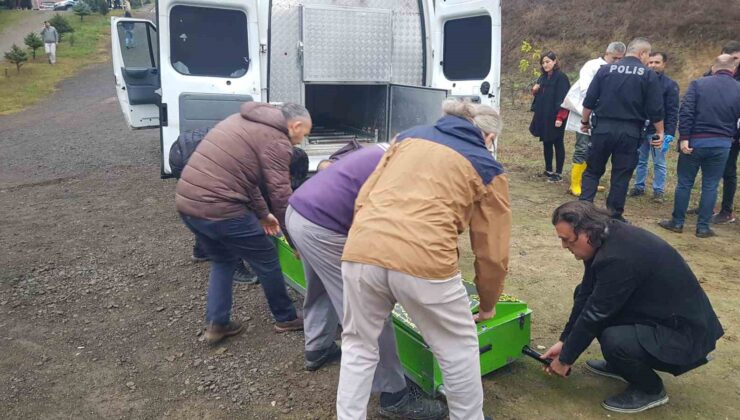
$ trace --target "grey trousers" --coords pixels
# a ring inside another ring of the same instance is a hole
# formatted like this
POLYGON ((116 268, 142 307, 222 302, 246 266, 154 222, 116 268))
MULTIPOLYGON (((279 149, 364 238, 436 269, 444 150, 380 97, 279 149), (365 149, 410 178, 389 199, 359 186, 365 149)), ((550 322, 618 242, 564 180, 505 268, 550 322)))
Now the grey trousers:
POLYGON ((468 297, 460 274, 446 280, 428 280, 373 265, 343 261, 342 266, 345 308, 342 339, 342 357, 337 400, 337 417, 341 420, 366 418, 372 375, 378 360, 378 338, 386 320, 396 303, 401 304, 419 329, 424 339, 431 349, 441 368, 451 420, 482 420, 483 395, 479 356, 479 345, 475 325, 470 310, 468 297))
MULTIPOLYGON (((306 279, 306 293, 303 310, 304 322, 305 350, 310 351, 326 349, 334 342, 340 321, 343 317, 343 285, 341 269, 341 257, 347 237, 319 226, 306 219, 289 206, 286 212, 286 225, 292 240, 300 253, 306 279)), ((398 392, 406 387, 404 372, 397 354, 395 337, 390 318, 387 317, 379 338, 380 359, 373 383, 373 392, 398 392)))
POLYGON ((573 156, 573 163, 585 163, 587 162, 590 145, 590 136, 582 133, 575 133, 576 141, 573 156))

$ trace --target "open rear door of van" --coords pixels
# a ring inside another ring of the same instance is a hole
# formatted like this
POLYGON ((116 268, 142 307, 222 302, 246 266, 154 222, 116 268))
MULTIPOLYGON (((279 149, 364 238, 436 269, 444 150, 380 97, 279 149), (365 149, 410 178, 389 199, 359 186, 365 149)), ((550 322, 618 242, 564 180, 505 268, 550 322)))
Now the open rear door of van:
POLYGON ((474 102, 498 107, 500 86, 501 34, 501 17, 500 0, 436 0, 431 17, 431 27, 433 51, 432 64, 432 87, 449 90, 452 97, 466 98, 474 102))
POLYGON ((112 60, 117 97, 122 111, 128 125, 133 128, 152 128, 159 127, 159 106, 161 97, 158 93, 160 86, 158 63, 157 34, 154 24, 147 20, 139 19, 111 17, 112 60))

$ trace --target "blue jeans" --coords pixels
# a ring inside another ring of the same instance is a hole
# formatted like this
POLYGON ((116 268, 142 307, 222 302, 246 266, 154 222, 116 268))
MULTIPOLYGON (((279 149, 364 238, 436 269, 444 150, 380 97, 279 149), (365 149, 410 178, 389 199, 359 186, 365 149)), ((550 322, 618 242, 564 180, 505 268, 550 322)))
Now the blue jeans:
POLYGON ((126 45, 128 47, 133 45, 134 38, 133 31, 131 30, 125 30, 124 35, 125 35, 124 39, 125 43, 125 47, 126 45))
POLYGON ((232 282, 234 271, 240 259, 246 260, 258 276, 269 306, 275 320, 279 322, 294 320, 296 316, 296 310, 287 292, 276 249, 272 239, 266 235, 257 218, 252 212, 240 217, 216 221, 208 220, 180 214, 184 223, 196 236, 204 251, 210 258, 211 269, 209 279, 206 313, 206 322, 226 326, 230 321, 233 296, 232 282))
POLYGON ((695 148, 691 154, 680 154, 677 167, 678 178, 675 193, 674 209, 672 215, 674 223, 682 226, 685 220, 685 216, 689 203, 691 193, 697 173, 701 168, 702 174, 702 182, 697 225, 697 230, 705 230, 709 228, 710 220, 713 214, 713 209, 717 198, 719 181, 722 177, 729 153, 729 148, 695 148))
POLYGON ((636 175, 634 188, 640 190, 645 190, 645 185, 648 173, 648 164, 649 158, 652 154, 654 171, 653 176, 653 189, 654 193, 663 193, 664 189, 667 171, 666 166, 666 157, 661 148, 654 148, 650 143, 652 134, 647 136, 647 140, 643 140, 638 150, 639 154, 638 164, 636 170, 636 175))

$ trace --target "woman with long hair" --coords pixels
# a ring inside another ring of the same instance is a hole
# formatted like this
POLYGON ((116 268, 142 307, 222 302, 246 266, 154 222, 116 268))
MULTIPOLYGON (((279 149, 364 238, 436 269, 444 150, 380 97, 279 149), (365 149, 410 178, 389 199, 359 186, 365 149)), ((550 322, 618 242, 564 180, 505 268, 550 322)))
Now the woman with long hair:
POLYGON ((554 51, 549 51, 542 55, 540 60, 541 74, 533 88, 532 93, 534 97, 531 109, 534 113, 529 129, 532 135, 538 138, 543 143, 545 166, 542 176, 547 177, 549 182, 562 182, 562 172, 565 158, 564 137, 564 122, 568 115, 568 111, 560 107, 570 88, 569 78, 560 69, 559 61, 554 51), (556 161, 555 172, 552 165, 553 151, 556 161))

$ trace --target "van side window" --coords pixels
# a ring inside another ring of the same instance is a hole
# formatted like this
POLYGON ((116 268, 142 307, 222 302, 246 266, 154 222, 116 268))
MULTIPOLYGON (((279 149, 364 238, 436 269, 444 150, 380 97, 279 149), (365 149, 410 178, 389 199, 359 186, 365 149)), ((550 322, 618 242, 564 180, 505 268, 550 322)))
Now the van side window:
POLYGON ((170 14, 170 56, 172 67, 182 74, 198 76, 237 78, 247 73, 250 64, 247 37, 247 15, 242 11, 178 5, 172 8, 170 14))
POLYGON ((491 67, 492 20, 489 15, 479 16, 448 20, 444 25, 443 68, 444 74, 448 80, 477 80, 484 79, 490 71, 491 67))

